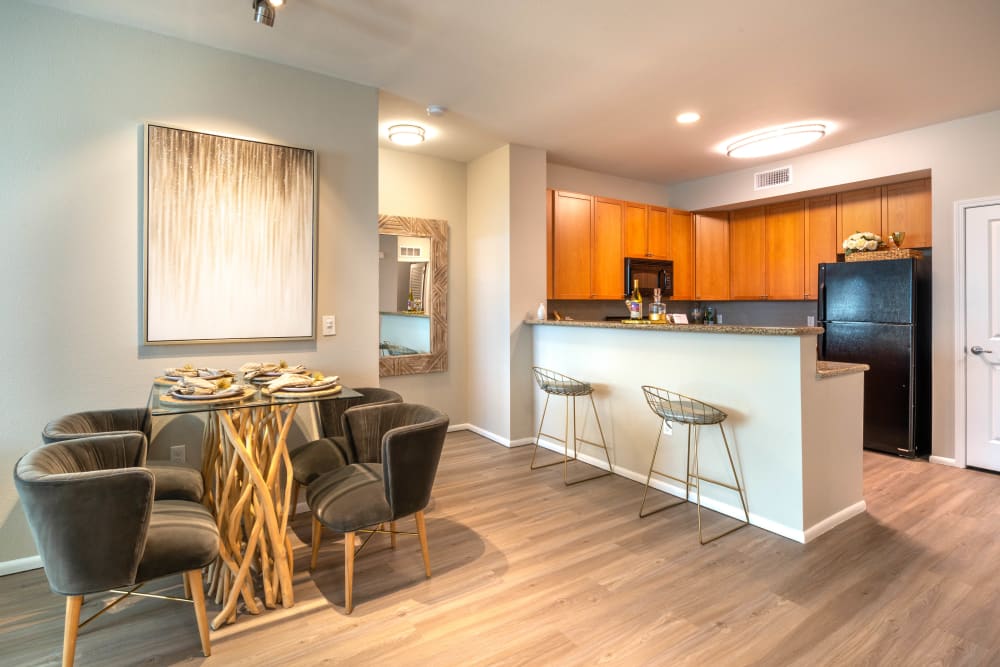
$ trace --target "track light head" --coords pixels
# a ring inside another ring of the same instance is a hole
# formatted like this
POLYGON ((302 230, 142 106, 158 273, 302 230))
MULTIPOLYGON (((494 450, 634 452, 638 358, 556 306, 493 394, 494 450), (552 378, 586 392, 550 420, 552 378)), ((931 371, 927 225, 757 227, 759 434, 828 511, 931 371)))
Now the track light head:
MULTIPOLYGON (((275 15, 274 6, 269 0, 252 0, 252 5, 254 12, 254 22, 270 27, 273 27, 275 15)), ((279 2, 275 4, 283 4, 279 2)))

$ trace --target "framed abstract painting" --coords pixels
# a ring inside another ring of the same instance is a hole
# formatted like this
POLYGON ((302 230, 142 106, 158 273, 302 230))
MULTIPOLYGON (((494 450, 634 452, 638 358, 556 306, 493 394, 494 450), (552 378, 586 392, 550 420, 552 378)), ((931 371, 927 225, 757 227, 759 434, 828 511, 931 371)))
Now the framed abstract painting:
POLYGON ((148 345, 273 340, 315 339, 316 233, 316 161, 314 151, 163 126, 148 123, 145 128, 144 172, 143 343, 148 345))

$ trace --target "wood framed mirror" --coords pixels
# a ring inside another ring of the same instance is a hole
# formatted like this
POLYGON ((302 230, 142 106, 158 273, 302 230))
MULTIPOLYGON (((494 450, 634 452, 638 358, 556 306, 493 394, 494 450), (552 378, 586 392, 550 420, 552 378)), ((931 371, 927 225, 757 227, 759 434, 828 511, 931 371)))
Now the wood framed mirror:
POLYGON ((448 288, 448 226, 446 220, 380 215, 378 226, 380 241, 380 320, 379 371, 380 377, 440 372, 447 370, 448 350, 447 294, 448 288), (425 286, 418 298, 412 292, 421 291, 419 271, 407 272, 406 280, 413 281, 408 293, 400 291, 399 266, 416 264, 420 260, 424 261, 425 286), (420 239, 429 239, 429 256, 425 261, 419 254, 420 239), (412 239, 414 243, 398 244, 400 238, 412 239), (386 238, 397 243, 384 244, 386 238))

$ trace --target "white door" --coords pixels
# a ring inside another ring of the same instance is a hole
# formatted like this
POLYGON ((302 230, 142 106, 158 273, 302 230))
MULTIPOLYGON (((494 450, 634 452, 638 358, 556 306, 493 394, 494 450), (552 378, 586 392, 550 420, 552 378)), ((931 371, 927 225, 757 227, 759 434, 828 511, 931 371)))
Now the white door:
POLYGON ((966 465, 1000 471, 1000 204, 965 208, 966 298, 965 308, 966 320, 966 465))

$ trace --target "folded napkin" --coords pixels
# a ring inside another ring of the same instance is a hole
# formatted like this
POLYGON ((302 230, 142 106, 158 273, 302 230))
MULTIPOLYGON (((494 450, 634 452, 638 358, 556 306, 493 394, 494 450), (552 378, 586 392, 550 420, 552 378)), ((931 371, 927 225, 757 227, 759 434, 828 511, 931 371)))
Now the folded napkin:
POLYGON ((232 385, 228 378, 224 378, 216 381, 207 380, 200 378, 183 376, 171 389, 172 393, 184 395, 210 395, 218 393, 228 392, 232 389, 232 385))
POLYGON ((248 380, 258 375, 267 374, 285 374, 289 373, 294 374, 301 374, 306 370, 304 365, 300 364, 293 366, 289 366, 283 361, 278 363, 266 362, 249 362, 244 364, 240 367, 240 371, 244 373, 244 378, 248 380))
POLYGON ((226 369, 216 368, 206 368, 198 368, 198 377, 205 378, 215 378, 234 375, 232 372, 226 369))
POLYGON ((285 388, 308 388, 321 389, 335 385, 339 380, 339 376, 330 376, 317 379, 311 375, 298 373, 285 373, 267 384, 267 388, 269 392, 279 391, 285 388))
POLYGON ((189 364, 175 368, 166 368, 164 372, 166 377, 199 377, 199 370, 189 364))

